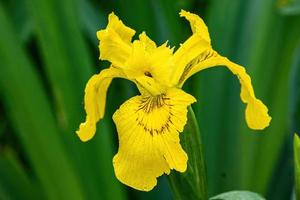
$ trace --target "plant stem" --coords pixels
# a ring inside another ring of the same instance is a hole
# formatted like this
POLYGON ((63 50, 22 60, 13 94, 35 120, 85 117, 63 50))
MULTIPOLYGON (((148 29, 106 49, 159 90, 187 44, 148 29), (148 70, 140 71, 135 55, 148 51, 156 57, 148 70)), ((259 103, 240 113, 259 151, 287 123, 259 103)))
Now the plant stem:
POLYGON ((169 183, 173 193, 174 198, 182 200, 187 199, 204 200, 208 200, 207 187, 206 172, 202 142, 202 139, 199 127, 195 115, 191 106, 188 106, 188 120, 185 129, 181 135, 181 145, 188 155, 189 159, 187 165, 187 169, 185 173, 180 173, 173 171, 168 177, 169 183))

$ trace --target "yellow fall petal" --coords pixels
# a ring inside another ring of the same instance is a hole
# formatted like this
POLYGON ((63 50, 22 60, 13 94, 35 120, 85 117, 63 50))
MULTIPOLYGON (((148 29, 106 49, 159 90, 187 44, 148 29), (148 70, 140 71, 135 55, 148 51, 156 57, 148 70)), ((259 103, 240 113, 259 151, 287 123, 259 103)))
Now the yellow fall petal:
MULTIPOLYGON (((269 125, 271 118, 268 114, 268 109, 260 100, 256 99, 251 83, 251 79, 243 67, 236 64, 232 62, 226 58, 219 55, 214 51, 210 45, 210 38, 209 33, 207 27, 203 21, 200 17, 192 13, 183 10, 180 12, 180 16, 184 17, 190 22, 191 28, 193 32, 193 36, 189 40, 193 37, 195 38, 186 48, 181 48, 185 45, 182 45, 174 55, 176 63, 179 63, 176 69, 172 78, 174 83, 181 87, 188 78, 199 71, 203 70, 203 69, 220 65, 224 65, 233 73, 238 77, 241 84, 241 98, 243 102, 247 104, 245 115, 247 123, 250 128, 259 130, 263 129, 269 125), (197 42, 197 40, 201 41, 199 37, 203 38, 207 43, 203 42, 197 42), (180 59, 181 57, 185 57, 184 59, 180 59)), ((188 44, 188 40, 184 43, 184 44, 188 44)))
POLYGON ((255 96, 250 77, 246 72, 246 70, 241 66, 232 62, 225 57, 220 56, 216 52, 212 50, 208 50, 192 61, 191 60, 192 64, 188 71, 185 72, 181 78, 180 86, 182 86, 185 81, 191 76, 196 73, 204 69, 205 69, 217 66, 226 66, 231 72, 237 76, 241 85, 241 92, 240 96, 242 101, 247 104, 246 110, 245 111, 245 115, 246 121, 249 127, 256 130, 261 130, 265 128, 270 124, 271 118, 268 114, 268 110, 266 106, 258 99, 255 96))
POLYGON ((97 36, 100 42, 99 45, 100 55, 100 59, 103 60, 108 60, 114 65, 121 67, 131 53, 131 40, 135 32, 134 30, 124 25, 122 21, 113 13, 112 12, 109 16, 108 24, 106 28, 97 32, 97 36))
POLYGON ((83 123, 81 123, 79 130, 76 132, 82 141, 87 141, 91 139, 94 135, 96 131, 96 124, 99 120, 103 118, 105 110, 106 96, 107 90, 111 82, 114 77, 121 77, 123 76, 119 70, 112 68, 102 70, 99 74, 98 74, 91 77, 86 86, 85 91, 85 95, 84 100, 86 115, 86 121, 83 123))
POLYGON ((179 132, 182 132, 187 120, 187 106, 196 101, 192 96, 179 89, 172 88, 165 93, 155 97, 142 95, 133 97, 124 103, 114 114, 113 119, 117 127, 119 139, 119 149, 113 160, 114 167, 116 176, 121 182, 138 190, 149 191, 155 186, 157 182, 156 178, 164 173, 169 173, 171 168, 181 172, 186 171, 187 160, 187 156, 181 147, 179 140, 179 132))

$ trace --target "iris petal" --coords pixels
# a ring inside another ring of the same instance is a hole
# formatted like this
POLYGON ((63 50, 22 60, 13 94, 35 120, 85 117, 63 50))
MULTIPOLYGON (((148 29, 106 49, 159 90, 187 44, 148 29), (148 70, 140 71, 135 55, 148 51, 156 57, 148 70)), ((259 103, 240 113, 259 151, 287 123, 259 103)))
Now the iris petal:
POLYGON ((210 45, 211 41, 208 29, 206 25, 202 19, 197 15, 183 10, 181 10, 180 15, 181 17, 185 17, 190 23, 191 28, 193 33, 199 33, 203 39, 205 39, 210 45))
POLYGON ((183 85, 184 81, 194 74, 202 70, 213 67, 218 66, 224 66, 228 68, 233 74, 237 76, 241 85, 241 92, 240 96, 242 101, 247 104, 246 110, 245 111, 245 115, 246 121, 249 127, 256 130, 261 130, 265 128, 270 124, 271 118, 268 114, 268 109, 260 100, 256 98, 251 82, 251 78, 246 72, 245 68, 239 65, 232 62, 225 57, 218 55, 216 51, 210 50, 212 51, 207 51, 199 56, 199 57, 193 60, 193 64, 190 68, 181 79, 182 79, 181 85, 183 85))
POLYGON ((187 156, 179 142, 179 133, 182 132, 187 120, 187 106, 196 101, 192 96, 179 89, 174 88, 161 95, 156 97, 143 95, 134 97, 125 102, 114 115, 113 119, 117 127, 119 139, 119 149, 113 160, 116 177, 125 184, 139 190, 148 191, 152 189, 157 183, 156 178, 164 173, 169 173, 170 169, 174 169, 181 172, 186 171, 187 161, 187 156))
POLYGON ((86 121, 83 123, 81 123, 79 130, 76 132, 82 141, 87 141, 91 139, 94 135, 96 131, 96 124, 99 120, 103 118, 105 112, 106 96, 108 88, 111 82, 114 77, 123 77, 122 73, 118 70, 113 68, 109 68, 104 70, 103 70, 98 74, 91 77, 88 82, 85 89, 85 93, 84 102, 86 114, 86 121))
POLYGON ((177 58, 176 63, 179 63, 174 74, 173 79, 179 87, 182 87, 184 83, 189 77, 198 72, 204 69, 216 66, 226 66, 231 72, 237 76, 240 82, 241 86, 241 100, 248 105, 247 106, 245 111, 245 115, 246 121, 249 127, 253 129, 260 130, 265 128, 269 125, 271 118, 268 114, 268 110, 266 106, 258 99, 255 96, 250 77, 242 66, 236 64, 224 57, 219 55, 216 51, 213 50, 210 44, 210 38, 209 34, 208 29, 203 20, 199 16, 189 12, 183 10, 180 12, 180 16, 185 17, 190 23, 193 34, 191 38, 190 38, 175 52, 174 57, 177 58), (195 39, 189 42, 193 36, 195 39), (181 57, 185 57, 185 59, 180 59, 181 57), (201 40, 202 37, 202 43, 201 40))
POLYGON ((109 21, 107 26, 106 29, 98 31, 97 36, 100 41, 99 45, 100 55, 100 59, 109 61, 114 65, 119 67, 123 66, 126 60, 131 53, 131 40, 135 32, 134 30, 124 25, 122 21, 113 13, 112 12, 109 16, 109 21))

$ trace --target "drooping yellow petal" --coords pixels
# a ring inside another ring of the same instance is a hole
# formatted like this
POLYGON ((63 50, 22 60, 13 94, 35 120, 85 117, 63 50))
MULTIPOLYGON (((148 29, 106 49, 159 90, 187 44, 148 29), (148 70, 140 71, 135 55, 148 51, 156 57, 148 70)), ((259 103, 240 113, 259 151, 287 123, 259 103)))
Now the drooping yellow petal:
POLYGON ((179 85, 182 86, 185 81, 191 76, 196 73, 204 69, 209 68, 216 66, 226 66, 231 72, 237 76, 241 85, 241 92, 240 96, 242 101, 247 104, 246 110, 245 111, 245 115, 246 121, 249 127, 256 130, 260 130, 266 128, 270 124, 271 118, 268 114, 268 109, 260 100, 255 97, 255 94, 251 82, 251 77, 247 74, 245 69, 241 66, 232 62, 225 57, 220 56, 216 52, 211 49, 204 52, 196 58, 192 60, 190 66, 187 71, 185 71, 180 79, 179 85))
POLYGON ((109 21, 107 26, 106 29, 98 31, 97 36, 100 42, 99 45, 100 55, 100 59, 102 60, 106 60, 110 61, 113 65, 121 67, 131 53, 131 40, 135 32, 134 30, 124 25, 122 21, 113 13, 112 12, 109 16, 109 21))
POLYGON ((210 45, 211 41, 207 26, 206 25, 202 19, 197 15, 183 10, 181 10, 180 15, 181 17, 185 17, 190 23, 191 28, 193 33, 199 33, 201 37, 203 37, 210 45))
POLYGON ((241 98, 243 102, 247 104, 245 116, 248 126, 253 129, 263 129, 269 125, 271 118, 268 114, 268 109, 260 100, 256 99, 251 83, 251 79, 243 67, 238 65, 219 55, 212 48, 210 44, 210 38, 207 26, 199 16, 182 10, 179 16, 185 17, 190 23, 193 34, 176 52, 174 55, 174 62, 176 63, 176 67, 172 76, 172 82, 180 87, 182 87, 185 81, 191 76, 197 72, 206 68, 216 66, 218 65, 225 66, 238 77, 241 84, 241 98))
POLYGON ((118 69, 110 68, 103 70, 98 74, 91 77, 86 86, 85 91, 85 95, 84 100, 86 115, 86 121, 83 123, 81 123, 79 130, 76 132, 82 141, 87 141, 91 139, 94 135, 96 131, 96 124, 99 120, 103 118, 105 110, 106 96, 107 90, 111 82, 114 77, 123 77, 122 73, 118 69))
POLYGON ((117 127, 119 139, 119 149, 113 160, 114 167, 116 176, 121 182, 138 190, 149 191, 155 186, 157 182, 156 178, 164 173, 169 173, 170 169, 174 169, 181 172, 186 171, 187 161, 187 156, 179 142, 179 133, 182 132, 187 120, 187 106, 196 101, 192 96, 179 89, 173 88, 165 93, 155 97, 142 95, 133 97, 124 103, 114 114, 113 119, 117 127))

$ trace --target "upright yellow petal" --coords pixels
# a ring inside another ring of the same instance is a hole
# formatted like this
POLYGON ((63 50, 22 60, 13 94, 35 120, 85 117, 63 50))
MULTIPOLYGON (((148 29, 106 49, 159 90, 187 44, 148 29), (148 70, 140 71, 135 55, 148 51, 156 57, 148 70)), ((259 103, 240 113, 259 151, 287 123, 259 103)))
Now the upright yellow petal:
POLYGON ((143 45, 145 50, 150 53, 157 47, 154 41, 153 41, 147 36, 145 32, 142 32, 139 36, 139 40, 143 45))
POLYGON ((176 85, 179 81, 179 80, 182 75, 190 66, 191 61, 195 59, 197 57, 202 53, 208 49, 211 48, 210 44, 197 33, 195 33, 182 44, 174 54, 173 59, 173 60, 175 66, 172 73, 171 82, 176 85))
POLYGON ((193 33, 193 35, 185 41, 175 53, 174 55, 174 59, 175 67, 173 72, 172 79, 173 84, 179 84, 177 83, 181 81, 182 74, 186 72, 191 66, 192 61, 208 49, 211 49, 211 42, 209 34, 208 29, 204 22, 198 15, 182 10, 181 9, 180 15, 181 17, 185 17, 190 23, 191 28, 193 33))
POLYGON ((180 15, 181 17, 185 17, 190 23, 191 28, 193 33, 199 33, 210 45, 211 41, 207 26, 206 25, 202 19, 197 15, 183 10, 181 10, 180 15))
POLYGON ((271 118, 268 114, 268 110, 266 106, 258 99, 255 96, 250 77, 246 72, 246 70, 241 66, 232 62, 225 57, 221 56, 216 52, 211 49, 204 52, 199 56, 192 61, 191 60, 191 65, 187 71, 185 71, 180 79, 179 85, 182 86, 185 81, 191 76, 196 73, 204 69, 209 68, 216 66, 226 66, 231 72, 237 76, 241 85, 241 92, 240 96, 242 101, 247 104, 246 110, 245 111, 245 115, 246 121, 249 127, 253 129, 260 130, 266 128, 270 124, 271 118))
POLYGON ((110 29, 115 31, 120 37, 122 40, 123 41, 129 44, 131 43, 131 40, 134 34, 135 34, 135 30, 132 29, 123 24, 123 22, 112 12, 113 13, 109 14, 108 20, 108 24, 106 29, 110 29))
POLYGON ((156 178, 164 173, 169 173, 170 169, 174 169, 181 172, 185 172, 187 165, 187 156, 179 142, 179 132, 182 132, 187 120, 187 106, 196 101, 192 96, 179 89, 174 88, 169 90, 164 94, 155 97, 142 95, 133 97, 124 103, 114 114, 113 119, 117 127, 119 139, 119 149, 113 160, 116 177, 123 183, 138 190, 149 191, 155 186, 157 182, 156 178))
POLYGON ((113 13, 112 12, 109 16, 109 21, 107 26, 106 29, 97 32, 97 36, 100 42, 99 45, 100 55, 100 59, 103 60, 107 60, 109 61, 114 65, 121 67, 125 64, 124 63, 128 57, 131 53, 131 40, 135 32, 134 30, 124 25, 122 21, 113 13))
POLYGON ((143 32, 139 37, 139 40, 134 40, 132 47, 132 53, 128 58, 126 63, 124 67, 122 68, 127 77, 133 80, 139 78, 147 76, 152 79, 156 82, 163 85, 170 85, 170 77, 172 70, 172 62, 173 50, 168 47, 166 43, 162 45, 157 47, 155 43, 143 32))
POLYGON ((185 71, 187 71, 191 66, 191 62, 200 55, 208 49, 211 49, 211 42, 209 34, 208 29, 204 22, 198 15, 182 10, 181 9, 180 15, 181 17, 185 17, 190 23, 191 28, 193 33, 193 35, 185 41, 175 53, 174 55, 174 59, 175 67, 172 76, 172 83, 176 85, 179 81, 180 83, 180 78, 185 71))
POLYGON ((91 139, 94 135, 96 131, 96 124, 99 120, 103 118, 105 110, 106 96, 107 90, 111 82, 114 77, 123 77, 122 73, 118 69, 111 68, 103 70, 98 74, 92 76, 88 82, 85 89, 85 95, 84 100, 86 115, 86 121, 83 123, 81 123, 79 130, 76 132, 82 141, 87 141, 91 139))

